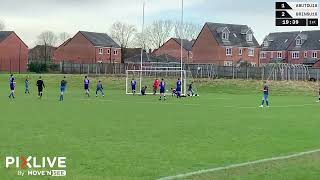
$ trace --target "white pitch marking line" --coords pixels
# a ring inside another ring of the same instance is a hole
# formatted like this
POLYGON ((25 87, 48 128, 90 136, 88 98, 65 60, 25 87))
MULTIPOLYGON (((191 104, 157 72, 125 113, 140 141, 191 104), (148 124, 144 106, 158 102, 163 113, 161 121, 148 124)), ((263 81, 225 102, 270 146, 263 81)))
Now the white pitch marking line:
MULTIPOLYGON (((119 100, 121 101, 117 100, 106 100, 100 99, 96 100, 92 99, 79 99, 82 101, 93 101, 108 102, 114 102, 125 103, 129 103, 133 101, 123 101, 119 100)), ((154 102, 140 102, 135 101, 134 103, 141 104, 157 104, 154 102)), ((190 106, 201 106, 201 104, 183 104, 181 105, 190 106)), ((162 104, 167 105, 178 105, 180 104, 174 103, 170 103, 166 102, 162 104)))
POLYGON ((191 176, 198 175, 206 173, 214 172, 218 171, 231 169, 234 168, 242 167, 256 164, 268 162, 282 160, 290 159, 298 157, 315 153, 320 152, 320 148, 315 150, 302 152, 290 155, 284 156, 275 157, 269 158, 253 161, 242 163, 237 164, 233 164, 226 166, 219 167, 210 169, 201 170, 187 173, 183 174, 179 174, 177 175, 160 178, 157 180, 171 180, 189 177, 191 176))
MULTIPOLYGON (((182 104, 180 105, 190 106, 199 106, 204 105, 202 106, 219 107, 228 108, 245 109, 262 109, 258 106, 213 106, 210 104, 193 104, 187 103, 189 104, 182 104)), ((114 102, 125 103, 129 103, 133 101, 126 101, 106 99, 97 99, 99 100, 93 99, 79 99, 82 101, 92 101, 109 102, 114 102)), ((269 107, 271 108, 282 108, 299 107, 312 106, 316 106, 317 104, 313 103, 315 104, 308 104, 292 105, 274 106, 269 107)), ((152 102, 140 102, 135 101, 134 103, 141 104, 158 104, 160 103, 152 102)), ((167 102, 162 104, 169 105, 178 105, 180 104, 174 103, 169 103, 167 102)))

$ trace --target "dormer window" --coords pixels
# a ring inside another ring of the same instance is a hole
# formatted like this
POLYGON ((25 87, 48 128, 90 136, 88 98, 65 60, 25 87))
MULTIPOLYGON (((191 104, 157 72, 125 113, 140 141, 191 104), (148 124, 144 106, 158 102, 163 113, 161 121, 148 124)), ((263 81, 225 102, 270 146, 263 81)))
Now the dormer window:
POLYGON ((246 39, 248 42, 252 42, 253 36, 254 35, 250 33, 246 35, 246 39))
POLYGON ((229 40, 229 33, 227 32, 222 32, 222 39, 225 40, 229 40))
POLYGON ((224 41, 229 41, 229 36, 231 32, 229 31, 227 27, 223 27, 225 28, 219 28, 219 31, 217 32, 221 33, 222 39, 224 41))
POLYGON ((302 44, 302 39, 301 38, 297 38, 296 40, 296 44, 297 46, 301 46, 302 44))
POLYGON ((268 41, 266 39, 263 43, 264 48, 265 47, 268 47, 268 41))

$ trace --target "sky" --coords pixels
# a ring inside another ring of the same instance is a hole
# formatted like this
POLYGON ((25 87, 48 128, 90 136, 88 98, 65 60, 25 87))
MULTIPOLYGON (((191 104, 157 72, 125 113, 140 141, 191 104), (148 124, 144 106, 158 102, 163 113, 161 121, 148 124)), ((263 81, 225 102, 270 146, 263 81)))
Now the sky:
MULTIPOLYGON (((0 19, 4 22, 6 26, 5 30, 14 30, 29 47, 35 46, 37 37, 41 32, 49 30, 56 33, 67 32, 72 36, 79 31, 108 32, 113 22, 120 21, 136 25, 138 29, 141 29, 142 19, 142 8, 143 0, 0 0, 0 19)), ((236 24, 245 24, 251 27, 257 40, 261 42, 268 33, 278 31, 291 31, 314 30, 319 30, 320 27, 275 27, 275 0, 184 0, 184 21, 191 22, 203 25, 207 22, 229 23, 236 24)), ((145 18, 147 26, 155 20, 163 20, 167 19, 176 20, 181 20, 181 0, 146 0, 146 6, 145 18)), ((313 2, 315 0, 308 0, 313 2)))

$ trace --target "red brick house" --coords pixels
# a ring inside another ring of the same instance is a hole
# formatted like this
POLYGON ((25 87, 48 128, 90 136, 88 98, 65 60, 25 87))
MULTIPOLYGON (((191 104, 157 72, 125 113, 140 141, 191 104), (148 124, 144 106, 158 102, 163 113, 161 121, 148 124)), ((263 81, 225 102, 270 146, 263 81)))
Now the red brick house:
POLYGON ((91 64, 94 63, 121 63, 121 50, 120 46, 105 33, 97 33, 93 32, 79 31, 74 37, 68 40, 58 47, 56 51, 54 52, 54 56, 53 60, 55 63, 59 63, 63 61, 69 61, 75 63, 91 64))
MULTIPOLYGON (((154 50, 152 54, 156 56, 167 55, 174 57, 178 59, 181 59, 181 39, 175 38, 171 38, 159 48, 155 50, 154 50)), ((183 55, 182 53, 183 60, 184 62, 188 62, 188 63, 192 62, 193 55, 192 54, 192 46, 194 42, 195 41, 190 41, 186 39, 183 39, 182 42, 182 49, 183 55)))
POLYGON ((303 31, 298 34, 295 38, 294 43, 290 46, 288 54, 289 54, 288 61, 288 63, 293 64, 304 64, 313 67, 320 67, 320 30, 316 30, 314 31, 303 31))
POLYGON ((13 72, 27 72, 28 54, 28 46, 19 38, 15 32, 11 31, 0 31, 0 71, 13 72))
POLYGON ((244 62, 247 62, 254 66, 259 65, 259 55, 260 47, 258 43, 253 34, 253 30, 246 25, 227 24, 215 23, 210 23, 206 22, 193 46, 192 50, 193 56, 193 63, 209 63, 227 66, 230 66, 244 62))
POLYGON ((317 31, 287 32, 270 33, 264 40, 262 46, 262 50, 260 54, 261 63, 269 63, 276 62, 294 64, 304 64, 313 67, 320 67, 320 32, 318 29, 317 31))
POLYGON ((263 65, 269 63, 288 63, 289 54, 288 53, 289 48, 294 44, 295 40, 295 39, 299 33, 300 32, 297 31, 293 32, 281 32, 271 33, 267 36, 265 38, 262 45, 261 44, 260 61, 261 65, 263 65))

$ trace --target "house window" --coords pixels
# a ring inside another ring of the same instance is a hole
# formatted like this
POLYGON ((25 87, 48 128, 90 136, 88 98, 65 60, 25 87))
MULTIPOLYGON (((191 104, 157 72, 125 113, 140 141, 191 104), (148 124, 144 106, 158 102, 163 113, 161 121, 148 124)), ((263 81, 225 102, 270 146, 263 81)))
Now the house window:
POLYGON ((258 66, 257 65, 256 63, 252 62, 251 61, 251 66, 254 67, 258 66))
POLYGON ((254 56, 254 49, 253 48, 249 48, 248 51, 248 56, 254 56))
POLYGON ((248 42, 252 42, 253 36, 252 34, 248 34, 246 35, 246 39, 248 42))
POLYGON ((118 55, 118 51, 116 50, 114 50, 114 55, 118 55))
POLYGON ((317 51, 314 51, 312 54, 312 58, 317 58, 317 51))
POLYGON ((99 50, 99 54, 103 54, 103 48, 100 48, 99 50))
POLYGON ((226 54, 227 56, 231 56, 232 54, 232 48, 226 48, 226 54))
POLYGON ((261 52, 260 54, 260 58, 266 58, 266 52, 261 52))
POLYGON ((282 52, 280 51, 278 52, 277 53, 277 58, 282 58, 282 52))
POLYGON ((292 59, 299 59, 299 55, 300 55, 299 51, 295 51, 293 52, 292 53, 292 59))
POLYGON ((191 51, 189 51, 189 58, 193 58, 193 55, 191 51))
POLYGON ((268 47, 268 41, 265 40, 263 43, 264 48, 265 47, 268 47))
POLYGON ((243 53, 243 48, 239 48, 239 55, 242 55, 243 53))
POLYGON ((107 49, 107 54, 110 54, 110 49, 107 49))
POLYGON ((233 62, 231 61, 224 61, 224 66, 232 66, 233 64, 233 62))
POLYGON ((222 39, 225 40, 229 40, 229 34, 226 32, 222 32, 222 39))
POLYGON ((308 52, 306 50, 304 53, 304 58, 308 58, 308 52))
POLYGON ((296 38, 296 44, 297 46, 301 46, 302 45, 302 41, 299 37, 297 40, 296 38))

